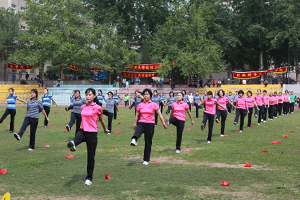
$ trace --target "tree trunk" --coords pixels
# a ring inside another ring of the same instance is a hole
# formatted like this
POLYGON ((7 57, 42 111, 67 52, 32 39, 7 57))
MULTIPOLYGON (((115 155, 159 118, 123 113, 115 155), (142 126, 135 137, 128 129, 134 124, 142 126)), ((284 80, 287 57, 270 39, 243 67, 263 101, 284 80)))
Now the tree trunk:
POLYGON ((294 64, 296 71, 296 81, 298 85, 300 83, 299 76, 299 61, 298 54, 298 50, 297 46, 295 50, 296 52, 295 53, 294 64))
POLYGON ((7 68, 7 64, 8 66, 6 59, 4 62, 3 71, 3 75, 4 75, 3 79, 4 81, 8 81, 7 68))
POLYGON ((109 72, 109 85, 111 85, 111 74, 113 73, 109 72))
POLYGON ((63 67, 64 66, 60 65, 60 78, 62 82, 64 78, 63 67))

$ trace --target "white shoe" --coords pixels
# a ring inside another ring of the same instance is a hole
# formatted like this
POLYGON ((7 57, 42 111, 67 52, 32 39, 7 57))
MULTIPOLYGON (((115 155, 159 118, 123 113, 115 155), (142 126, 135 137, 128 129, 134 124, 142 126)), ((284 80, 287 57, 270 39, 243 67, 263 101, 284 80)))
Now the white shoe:
POLYGON ((76 149, 75 144, 73 140, 72 140, 68 142, 67 146, 70 150, 71 151, 73 152, 77 150, 76 149))
POLYGON ((19 135, 16 133, 14 133, 14 137, 19 141, 21 139, 20 135, 19 135))
POLYGON ((180 153, 180 150, 177 150, 174 152, 179 153, 180 153))
POLYGON ((220 137, 224 137, 224 135, 222 134, 220 134, 220 137))
POLYGON ((44 126, 44 128, 47 128, 47 126, 44 126))
POLYGON ((265 122, 267 121, 262 121, 265 122))
POLYGON ((169 121, 170 117, 166 117, 165 119, 165 123, 168 127, 169 125, 169 121))
POLYGON ((87 179, 86 180, 84 184, 85 185, 92 185, 92 181, 91 181, 87 179))
POLYGON ((277 118, 276 116, 275 118, 277 118))
POLYGON ((217 123, 219 123, 219 120, 217 119, 214 121, 217 123))
POLYGON ((130 145, 133 146, 137 146, 137 143, 135 139, 132 139, 130 145))
POLYGON ((207 141, 208 144, 212 143, 210 142, 212 141, 207 141))
POLYGON ((255 118, 257 118, 257 115, 255 115, 255 118))
POLYGON ((234 125, 237 125, 237 122, 234 122, 234 125))
POLYGON ((270 118, 267 119, 270 120, 270 118))
POLYGON ((69 125, 66 125, 67 132, 68 131, 72 130, 71 129, 69 125))
POLYGON ((143 165, 149 165, 149 162, 145 161, 144 160, 143 165))
POLYGON ((272 121, 274 119, 269 119, 272 121))
POLYGON ((108 130, 107 129, 106 134, 111 134, 111 132, 112 131, 108 130))
POLYGON ((35 149, 29 148, 28 151, 33 151, 35 149))
POLYGON ((259 122, 257 125, 261 125, 259 122))
POLYGON ((240 132, 243 132, 241 129, 240 132))
POLYGON ((260 120, 263 121, 263 119, 260 120))

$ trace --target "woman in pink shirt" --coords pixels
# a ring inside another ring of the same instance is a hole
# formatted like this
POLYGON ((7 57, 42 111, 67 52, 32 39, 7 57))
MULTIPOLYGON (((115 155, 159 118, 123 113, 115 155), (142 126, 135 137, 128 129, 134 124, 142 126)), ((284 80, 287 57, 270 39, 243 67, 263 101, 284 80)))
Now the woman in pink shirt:
POLYGON ((283 96, 283 115, 287 115, 289 108, 290 95, 289 94, 287 90, 286 90, 284 95, 283 96))
POLYGON ((273 92, 270 92, 269 105, 268 114, 269 112, 269 118, 267 119, 272 120, 273 120, 274 116, 274 113, 275 103, 277 100, 277 99, 274 95, 273 97, 273 92))
POLYGON ((277 96, 277 92, 274 92, 274 96, 276 99, 274 106, 274 118, 277 118, 278 106, 278 98, 280 97, 277 96))
POLYGON ((184 129, 185 121, 185 112, 187 112, 191 120, 191 124, 193 125, 194 123, 189 109, 189 105, 187 103, 183 102, 183 98, 184 96, 182 92, 179 92, 177 95, 177 102, 173 103, 172 105, 172 109, 170 114, 170 118, 168 117, 167 116, 165 121, 167 125, 172 124, 177 127, 177 132, 176 149, 175 153, 180 153, 180 150, 182 138, 182 133, 184 129))
POLYGON ((277 111, 279 115, 280 118, 281 116, 283 105, 283 101, 284 99, 282 95, 282 92, 279 92, 278 101, 278 110, 277 111))
POLYGON ((95 164, 95 155, 97 144, 97 119, 99 118, 104 131, 105 132, 107 130, 103 119, 102 112, 102 108, 97 98, 95 90, 92 88, 88 88, 85 92, 87 104, 82 105, 81 108, 82 123, 80 129, 76 134, 75 138, 73 140, 69 141, 67 145, 70 151, 76 151, 76 146, 80 144, 85 141, 87 145, 88 162, 87 165, 87 174, 86 178, 85 185, 91 185, 92 183, 94 166, 95 164))
POLYGON ((255 106, 259 112, 260 110, 255 101, 255 99, 252 95, 252 91, 249 90, 247 93, 247 95, 246 100, 249 112, 248 113, 248 124, 247 128, 250 128, 251 127, 251 123, 253 111, 254 104, 255 106))
POLYGON ((255 102, 259 109, 258 116, 258 123, 256 124, 260 125, 263 120, 264 106, 263 107, 264 103, 264 100, 262 94, 261 96, 261 91, 259 88, 257 91, 257 95, 255 97, 255 102))
POLYGON ((238 93, 239 97, 236 100, 236 111, 233 113, 237 115, 236 116, 234 121, 234 125, 237 125, 239 118, 241 115, 240 126, 240 132, 243 132, 244 119, 247 114, 248 113, 249 113, 248 107, 246 99, 246 97, 244 97, 244 92, 243 90, 239 90, 238 93))
POLYGON ((264 109, 263 116, 263 121, 266 122, 267 114, 269 106, 269 95, 268 97, 267 92, 265 89, 263 92, 264 109))
POLYGON ((208 93, 207 91, 207 97, 204 101, 199 104, 199 106, 205 105, 205 109, 203 117, 203 120, 201 126, 201 130, 204 130, 206 125, 207 120, 208 120, 209 130, 208 129, 208 134, 207 143, 211 143, 212 132, 213 128, 214 121, 215 111, 216 104, 220 106, 222 108, 227 111, 227 108, 223 107, 217 100, 213 98, 213 94, 210 90, 208 93))
MULTIPOLYGON (((220 117, 222 117, 221 120, 221 133, 220 135, 221 137, 224 136, 225 126, 226 119, 227 117, 227 113, 226 109, 223 108, 219 106, 217 106, 217 108, 216 115, 217 113, 216 119, 216 123, 219 123, 220 117)), ((228 100, 230 99, 224 96, 225 92, 221 89, 220 89, 217 94, 220 97, 218 98, 217 99, 218 103, 222 105, 223 107, 227 108, 227 103, 228 103, 233 107, 236 109, 236 107, 228 100)))
POLYGON ((152 96, 152 91, 148 88, 144 89, 142 94, 144 97, 144 101, 138 105, 133 128, 135 131, 130 144, 132 146, 137 146, 137 141, 141 136, 144 132, 145 136, 144 160, 143 165, 148 165, 150 160, 151 148, 152 144, 152 140, 154 133, 155 124, 154 113, 157 113, 165 129, 169 128, 168 127, 165 123, 161 113, 160 112, 158 105, 150 100, 152 96))

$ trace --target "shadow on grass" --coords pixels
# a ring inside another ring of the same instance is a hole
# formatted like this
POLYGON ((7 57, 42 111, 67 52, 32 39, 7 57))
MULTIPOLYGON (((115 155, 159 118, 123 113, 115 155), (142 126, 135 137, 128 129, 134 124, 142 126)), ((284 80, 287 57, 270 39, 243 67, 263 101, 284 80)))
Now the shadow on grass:
POLYGON ((19 147, 21 148, 15 150, 19 151, 23 151, 28 149, 30 147, 26 146, 22 146, 24 147, 19 147))
POLYGON ((170 148, 164 148, 166 149, 162 150, 162 152, 168 152, 172 151, 173 153, 174 149, 170 148))
POLYGON ((85 178, 86 176, 82 174, 75 174, 77 175, 73 175, 73 177, 64 185, 67 187, 69 187, 73 185, 77 182, 84 182, 85 180, 85 178))
POLYGON ((142 163, 144 162, 140 159, 129 159, 128 162, 127 166, 133 166, 133 165, 142 163))

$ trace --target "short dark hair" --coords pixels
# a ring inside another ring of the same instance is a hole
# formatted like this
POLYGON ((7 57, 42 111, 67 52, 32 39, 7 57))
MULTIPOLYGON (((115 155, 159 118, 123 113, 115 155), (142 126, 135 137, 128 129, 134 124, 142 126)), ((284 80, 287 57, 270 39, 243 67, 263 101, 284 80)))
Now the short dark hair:
POLYGON ((182 94, 184 92, 186 95, 186 90, 182 90, 182 94))
POLYGON ((9 88, 8 91, 11 90, 14 92, 14 89, 13 88, 9 88))
POLYGON ((261 92, 261 89, 258 89, 256 90, 261 92))
POLYGON ((208 95, 213 95, 212 91, 208 91, 207 94, 208 95))
POLYGON ((154 89, 153 94, 154 92, 159 93, 157 92, 159 91, 155 90, 154 89))
POLYGON ((36 89, 32 89, 31 92, 34 92, 36 95, 37 100, 38 98, 38 91, 36 89))
POLYGON ((224 90, 220 89, 217 94, 219 96, 220 96, 220 92, 223 92, 223 97, 225 94, 224 90))
POLYGON ((277 94, 277 92, 274 92, 274 94, 277 94))
POLYGON ((149 94, 151 99, 152 95, 152 91, 150 89, 146 88, 145 88, 142 93, 143 96, 147 91, 149 94))
POLYGON ((267 93, 267 91, 265 90, 263 90, 263 93, 267 93))
POLYGON ((107 94, 109 95, 110 93, 113 97, 113 94, 110 90, 107 94))
POLYGON ((48 92, 48 88, 45 88, 44 88, 44 91, 46 89, 48 92))
POLYGON ((100 91, 102 94, 102 90, 100 89, 97 90, 100 91))
POLYGON ((75 90, 74 92, 76 93, 77 91, 80 95, 80 90, 75 90))
POLYGON ((243 94, 244 96, 244 91, 243 90, 239 90, 238 93, 239 94, 243 94))
POLYGON ((252 97, 252 91, 248 90, 247 93, 247 94, 250 93, 252 97))

